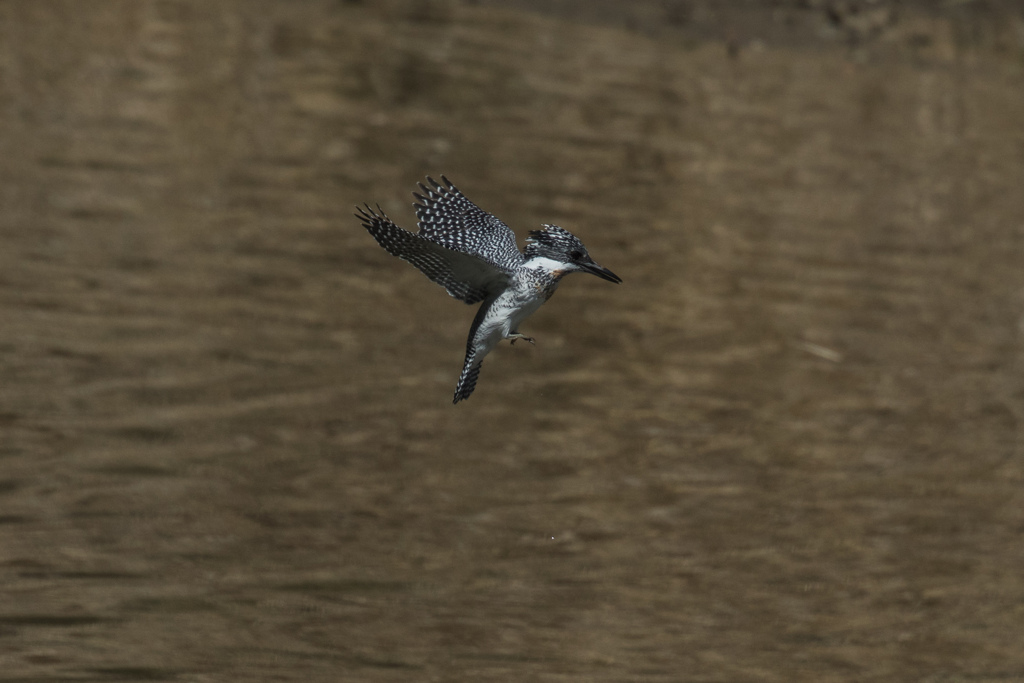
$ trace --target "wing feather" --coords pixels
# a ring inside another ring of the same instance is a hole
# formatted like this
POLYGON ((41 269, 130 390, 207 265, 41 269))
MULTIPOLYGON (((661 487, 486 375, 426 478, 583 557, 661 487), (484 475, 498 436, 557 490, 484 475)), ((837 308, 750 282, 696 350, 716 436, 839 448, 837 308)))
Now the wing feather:
POLYGON ((419 202, 414 204, 419 222, 419 236, 458 252, 471 254, 510 274, 523 263, 523 257, 517 246, 514 232, 495 216, 481 209, 463 195, 446 177, 442 175, 443 185, 428 176, 427 180, 430 185, 418 184, 423 193, 413 193, 419 202))
POLYGON ((431 240, 420 234, 412 233, 397 226, 378 206, 376 212, 367 205, 365 209, 357 206, 357 216, 367 230, 385 250, 415 266, 429 278, 444 287, 451 296, 468 304, 476 303, 505 288, 509 279, 509 274, 477 255, 457 251, 431 240))

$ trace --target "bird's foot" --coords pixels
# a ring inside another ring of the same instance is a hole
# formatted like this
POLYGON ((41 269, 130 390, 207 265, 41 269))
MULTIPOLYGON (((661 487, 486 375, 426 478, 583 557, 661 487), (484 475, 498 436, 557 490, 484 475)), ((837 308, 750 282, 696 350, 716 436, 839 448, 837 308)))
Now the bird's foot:
POLYGON ((535 344, 535 339, 519 333, 515 333, 508 336, 511 345, 514 345, 516 341, 521 339, 526 341, 531 344, 535 344))

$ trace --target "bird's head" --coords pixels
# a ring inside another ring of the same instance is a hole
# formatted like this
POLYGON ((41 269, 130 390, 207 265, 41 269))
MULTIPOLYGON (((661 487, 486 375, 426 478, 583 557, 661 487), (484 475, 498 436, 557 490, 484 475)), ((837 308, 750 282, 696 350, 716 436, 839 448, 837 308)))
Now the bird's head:
POLYGON ((611 271, 597 264, 590 256, 586 248, 579 239, 563 228, 553 225, 543 225, 542 229, 531 231, 526 241, 525 254, 527 260, 537 257, 550 259, 563 264, 565 270, 587 272, 614 283, 622 283, 621 279, 611 271))

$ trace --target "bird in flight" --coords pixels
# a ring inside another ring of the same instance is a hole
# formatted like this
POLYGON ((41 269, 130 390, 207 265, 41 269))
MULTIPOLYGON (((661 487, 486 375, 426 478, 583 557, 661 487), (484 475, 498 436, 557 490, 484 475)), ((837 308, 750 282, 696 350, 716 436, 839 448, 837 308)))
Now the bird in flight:
POLYGON ((621 278, 594 262, 579 239, 561 227, 549 224, 529 233, 524 254, 519 251, 513 231, 499 219, 474 205, 442 174, 440 184, 428 176, 429 187, 420 182, 414 205, 419 223, 418 232, 413 233, 397 226, 380 208, 358 207, 356 216, 367 230, 386 251, 414 265, 431 280, 443 286, 451 296, 468 304, 482 303, 470 327, 464 364, 454 395, 454 404, 468 398, 475 388, 483 359, 502 339, 535 341, 519 332, 519 325, 552 296, 563 276, 573 272, 589 273, 614 283, 621 283, 621 278))

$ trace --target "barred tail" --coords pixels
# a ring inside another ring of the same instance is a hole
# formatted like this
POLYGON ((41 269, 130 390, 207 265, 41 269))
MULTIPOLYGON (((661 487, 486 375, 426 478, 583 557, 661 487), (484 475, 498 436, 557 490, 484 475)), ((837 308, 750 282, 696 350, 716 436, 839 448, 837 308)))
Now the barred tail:
POLYGON ((464 367, 461 374, 455 391, 453 403, 456 404, 460 401, 466 399, 471 395, 475 388, 482 364, 482 359, 476 361, 473 355, 467 355, 464 367))

